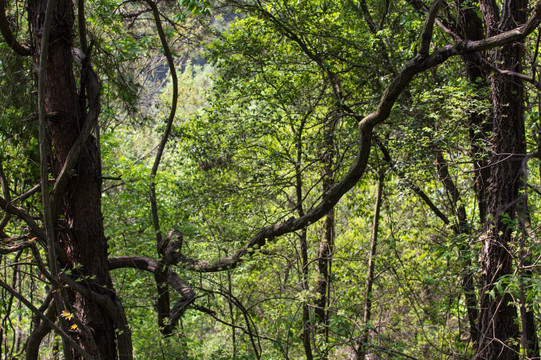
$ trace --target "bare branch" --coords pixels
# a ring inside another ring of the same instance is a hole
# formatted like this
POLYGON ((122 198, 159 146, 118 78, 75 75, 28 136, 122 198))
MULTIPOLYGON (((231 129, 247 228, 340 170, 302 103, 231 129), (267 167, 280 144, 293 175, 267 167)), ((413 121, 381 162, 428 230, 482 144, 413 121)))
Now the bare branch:
MULTIPOLYGON (((173 88, 171 102, 172 102, 166 128, 160 142, 151 172, 149 188, 150 192, 151 212, 154 230, 157 243, 157 249, 160 257, 164 257, 165 254, 160 251, 160 245, 163 239, 162 231, 160 227, 157 202, 155 184, 155 180, 164 150, 170 135, 177 108, 178 94, 178 80, 174 60, 165 35, 156 3, 152 0, 145 0, 152 11, 158 33, 167 61, 172 81, 173 88)), ((169 290, 167 284, 167 280, 168 264, 160 264, 159 270, 154 273, 158 292, 157 309, 158 307, 158 321, 164 335, 170 334, 174 325, 171 321, 170 307, 169 290), (169 317, 169 324, 165 324, 169 317)))
POLYGON ((435 0, 431 7, 422 32, 421 35, 421 45, 419 50, 419 54, 423 56, 428 56, 429 54, 430 44, 432 40, 434 22, 436 19, 437 14, 442 4, 442 0, 435 0))
POLYGON ((0 254, 7 254, 22 250, 31 247, 33 244, 33 242, 29 241, 19 243, 15 244, 10 244, 0 243, 0 254))
POLYGON ((11 47, 13 51, 19 55, 23 56, 27 56, 31 55, 30 50, 26 47, 20 44, 15 37, 10 29, 9 22, 6 17, 5 10, 5 0, 0 0, 0 32, 4 38, 5 42, 11 47))
POLYGON ((11 201, 11 203, 15 203, 16 202, 21 201, 21 202, 27 199, 31 196, 41 190, 41 183, 39 183, 26 192, 20 195, 11 201))
MULTIPOLYGON (((169 269, 166 270, 166 282, 182 296, 171 310, 171 315, 168 325, 173 329, 176 325, 176 324, 187 308, 195 299, 195 294, 192 288, 178 277, 179 276, 169 269)), ((150 272, 154 274, 162 270, 163 265, 151 258, 139 256, 123 256, 109 259, 109 269, 112 270, 122 268, 133 268, 150 272)))
POLYGON ((539 90, 541 90, 541 82, 536 80, 535 79, 535 65, 533 68, 533 75, 531 76, 521 73, 510 70, 504 70, 499 68, 495 65, 479 55, 479 60, 486 64, 490 69, 499 74, 517 78, 530 83, 534 86, 539 90))
POLYGON ((41 227, 36 223, 31 215, 24 209, 20 207, 15 207, 9 202, 5 199, 0 197, 0 208, 24 221, 30 228, 35 236, 36 235, 41 243, 44 244, 46 237, 45 233, 41 227))
POLYGON ((177 109, 178 93, 178 80, 174 60, 167 41, 160 18, 160 14, 156 5, 152 0, 146 0, 147 3, 152 10, 159 36, 168 64, 172 80, 173 90, 171 100, 172 102, 166 128, 159 145, 153 166, 150 176, 150 195, 152 210, 153 223, 158 243, 160 242, 162 236, 160 228, 157 207, 155 189, 155 179, 162 156, 169 137, 177 109))

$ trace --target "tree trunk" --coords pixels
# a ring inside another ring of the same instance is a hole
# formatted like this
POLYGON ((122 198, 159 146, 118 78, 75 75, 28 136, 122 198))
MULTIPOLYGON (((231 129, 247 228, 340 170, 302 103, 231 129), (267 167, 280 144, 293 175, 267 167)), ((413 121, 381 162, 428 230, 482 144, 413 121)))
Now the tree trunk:
MULTIPOLYGON (((81 279, 83 284, 93 291, 113 297, 112 282, 108 271, 107 258, 107 243, 105 238, 101 210, 101 162, 96 141, 92 136, 84 145, 73 173, 64 190, 62 200, 56 209, 62 220, 56 221, 57 233, 56 240, 66 252, 68 263, 62 265, 73 270, 73 274, 81 279)), ((49 135, 51 141, 50 168, 55 178, 58 174, 78 136, 85 120, 85 101, 80 101, 72 68, 72 44, 74 20, 73 3, 68 0, 58 0, 54 13, 46 72, 45 109, 47 114, 49 135)), ((95 302, 87 299, 77 292, 71 292, 70 296, 75 308, 76 315, 91 333, 93 340, 88 338, 81 328, 71 332, 82 348, 92 353, 93 349, 90 343, 95 342, 100 359, 117 359, 114 323, 95 302)), ((39 53, 42 29, 47 0, 30 0, 28 6, 32 31, 35 63, 39 63, 39 53)), ((73 359, 79 359, 80 355, 72 350, 73 359)))
POLYGON ((370 251, 368 261, 368 274, 366 280, 365 298, 364 302, 363 323, 364 328, 358 341, 358 345, 356 351, 356 360, 364 360, 368 351, 368 347, 370 334, 370 326, 372 310, 372 290, 375 279, 374 273, 375 267, 375 258, 377 250, 378 240, 380 212, 383 195, 383 191, 385 178, 385 172, 381 169, 378 174, 378 179, 375 208, 374 213, 371 239, 370 244, 370 251))
MULTIPOLYGON (((510 245, 514 241, 512 223, 516 216, 516 203, 519 196, 521 160, 526 151, 525 142, 523 94, 523 87, 519 78, 510 78, 504 75, 494 74, 492 78, 491 91, 493 108, 492 153, 490 164, 491 175, 486 195, 487 215, 484 227, 483 246, 481 259, 480 330, 480 338, 477 359, 519 359, 519 329, 516 321, 517 313, 510 294, 500 292, 493 285, 505 276, 512 274, 513 266, 510 245)), ((480 1, 482 14, 488 37, 509 29, 526 20, 527 0, 504 1, 501 17, 495 1, 480 1)), ((490 52, 491 60, 500 68, 521 73, 522 69, 523 45, 518 42, 490 52)))
MULTIPOLYGON (((296 152, 295 175, 296 202, 297 202, 296 208, 298 216, 301 217, 305 215, 304 208, 303 180, 301 166, 303 159, 303 145, 302 138, 304 131, 306 117, 304 118, 296 135, 296 152)), ((312 328, 313 328, 311 320, 309 304, 307 301, 303 301, 302 308, 302 339, 304 350, 306 360, 313 360, 313 355, 311 342, 312 328)), ((309 271, 307 230, 304 227, 299 234, 300 249, 301 257, 301 264, 302 268, 300 272, 301 291, 308 293, 309 289, 309 271)))
MULTIPOLYGON (((492 126, 492 120, 489 115, 479 111, 473 111, 468 113, 468 123, 471 151, 471 156, 473 160, 473 167, 475 174, 475 187, 479 212, 479 218, 481 225, 485 222, 487 210, 487 206, 486 201, 488 182, 490 175, 490 168, 488 164, 489 148, 488 150, 489 136, 492 126)), ((489 86, 489 76, 491 72, 488 66, 483 60, 483 55, 478 53, 465 55, 462 58, 465 65, 466 75, 469 81, 476 89, 475 94, 477 100, 482 101, 487 99, 483 95, 489 86)), ((469 1, 462 0, 459 7, 461 10, 458 17, 458 25, 461 36, 466 39, 473 40, 480 40, 484 38, 485 34, 483 22, 475 8, 469 4, 469 1)))
MULTIPOLYGON (((317 297, 315 303, 315 317, 317 321, 317 332, 323 336, 323 340, 325 347, 328 342, 329 332, 328 319, 329 321, 328 309, 331 285, 331 267, 334 248, 335 226, 335 212, 332 208, 323 219, 323 235, 320 241, 317 258, 318 279, 316 291, 317 297)), ((333 134, 335 125, 332 121, 325 130, 323 142, 324 153, 322 154, 323 174, 322 172, 323 194, 324 197, 334 184, 334 172, 333 168, 334 148, 334 141, 333 134)), ((328 358, 327 349, 321 355, 322 360, 328 358)))

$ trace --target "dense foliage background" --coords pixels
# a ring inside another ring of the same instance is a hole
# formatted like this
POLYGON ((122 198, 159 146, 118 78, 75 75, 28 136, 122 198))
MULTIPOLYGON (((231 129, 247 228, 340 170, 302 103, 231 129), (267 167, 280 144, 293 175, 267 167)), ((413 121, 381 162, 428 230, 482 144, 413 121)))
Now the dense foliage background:
MULTIPOLYGON (((490 359, 531 359, 540 358, 537 335, 540 317, 539 236, 541 126, 538 69, 539 29, 488 47, 474 42, 504 32, 524 23, 530 13, 532 29, 538 25, 539 4, 481 1, 304 1, 146 2, 78 1, 73 48, 86 48, 82 66, 76 58, 65 60, 72 66, 82 114, 92 110, 89 72, 95 73, 100 84, 100 114, 90 136, 99 147, 101 210, 113 286, 104 285, 124 310, 131 334, 134 359, 490 359), (163 243, 173 228, 183 234, 169 256, 163 243), (350 179, 351 189, 336 195, 344 179, 350 179), (489 22, 497 12, 498 27, 489 22)), ((97 333, 76 304, 85 293, 76 283, 97 291, 83 266, 58 256, 59 274, 51 269, 50 249, 42 235, 53 232, 70 257, 69 237, 77 238, 67 211, 47 227, 41 189, 37 82, 40 75, 37 46, 41 40, 26 14, 32 4, 0 0, 1 22, 35 58, 16 54, 4 30, 0 39, 0 125, 1 243, 0 358, 74 359, 66 339, 71 336, 96 358, 87 340, 97 333), (41 318, 40 314, 69 333, 62 336, 41 318)), ((54 157, 60 146, 53 142, 46 158, 52 190, 63 162, 54 157)), ((54 112, 47 110, 48 141, 55 140, 54 112)), ((115 324, 115 341, 130 331, 115 324)), ((75 179, 84 162, 78 162, 70 176, 75 179)), ((70 187, 63 196, 68 199, 77 191, 70 187)), ((131 356, 109 352, 112 358, 131 356)))

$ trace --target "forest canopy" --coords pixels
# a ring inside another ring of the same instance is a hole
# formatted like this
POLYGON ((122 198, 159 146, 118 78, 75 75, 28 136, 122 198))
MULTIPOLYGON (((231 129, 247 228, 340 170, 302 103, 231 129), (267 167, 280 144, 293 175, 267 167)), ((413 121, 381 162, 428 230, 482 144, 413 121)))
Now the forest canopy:
POLYGON ((539 59, 541 1, 511 0, 396 0, 310 0, 138 1, 0 0, 0 359, 462 359, 540 359, 539 339, 541 288, 540 268, 541 146, 539 59))

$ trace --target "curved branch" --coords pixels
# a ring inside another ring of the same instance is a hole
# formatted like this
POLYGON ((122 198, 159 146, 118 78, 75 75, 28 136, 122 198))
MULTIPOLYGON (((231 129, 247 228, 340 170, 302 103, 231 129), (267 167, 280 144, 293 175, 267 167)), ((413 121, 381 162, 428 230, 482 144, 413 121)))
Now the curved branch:
POLYGON ((10 202, 5 199, 0 197, 0 208, 8 213, 9 213, 24 221, 38 238, 40 242, 44 244, 46 237, 45 233, 41 227, 36 223, 31 215, 24 209, 20 207, 13 206, 10 202))
MULTIPOLYGON (((160 245, 163 239, 162 233, 160 227, 157 202, 155 184, 155 180, 164 150, 170 135, 177 108, 178 94, 178 80, 174 60, 167 41, 160 18, 160 14, 156 5, 153 0, 146 0, 147 4, 151 8, 160 39, 167 61, 171 75, 173 88, 170 111, 165 131, 160 142, 151 172, 149 188, 150 192, 151 211, 156 240, 158 254, 160 258, 164 258, 165 255, 161 249, 160 245)), ((168 265, 162 264, 157 272, 154 273, 156 283, 158 290, 157 304, 158 316, 158 322, 163 334, 167 335, 171 333, 172 329, 175 325, 172 321, 176 315, 170 313, 170 308, 169 290, 167 286, 167 273, 169 270, 168 265), (169 324, 166 323, 169 317, 169 324)), ((173 311, 184 313, 179 309, 173 308, 173 311)), ((177 319, 181 316, 180 314, 177 319)))
POLYGON ((178 80, 174 60, 167 41, 160 18, 160 14, 156 5, 152 0, 146 0, 147 3, 152 11, 159 36, 170 71, 172 79, 173 90, 171 107, 165 131, 160 142, 150 176, 150 197, 151 201, 153 224, 158 244, 161 240, 162 236, 160 228, 157 207, 157 203, 155 189, 155 179, 162 156, 169 137, 176 112, 178 99, 178 80))
MULTIPOLYGON (((328 191, 327 195, 322 198, 319 204, 306 214, 297 218, 292 217, 287 221, 264 227, 233 255, 212 261, 194 260, 185 257, 181 260, 187 268, 197 271, 206 272, 214 272, 237 266, 243 257, 255 248, 264 246, 266 242, 284 234, 296 231, 321 219, 341 198, 347 192, 359 181, 365 172, 371 147, 372 136, 374 127, 386 120, 389 116, 394 105, 398 98, 416 75, 443 63, 451 57, 478 52, 511 43, 522 39, 535 30, 541 22, 541 0, 535 4, 532 14, 526 23, 511 30, 485 39, 474 41, 466 40, 444 46, 427 56, 419 54, 405 64, 403 68, 385 90, 375 111, 367 115, 359 121, 359 143, 356 159, 346 175, 328 191)), ((430 17, 427 22, 434 21, 430 17)))
MULTIPOLYGON (((166 270, 166 282, 182 296, 172 308, 168 326, 173 330, 178 321, 182 316, 187 308, 195 299, 195 294, 192 288, 178 277, 179 276, 169 269, 166 270)), ((121 256, 119 257, 109 259, 109 270, 124 268, 132 268, 147 271, 155 274, 162 270, 163 264, 151 258, 140 256, 121 256)))
POLYGON ((5 41, 12 50, 19 55, 24 56, 30 56, 31 54, 30 50, 26 47, 20 44, 16 39, 11 30, 9 26, 9 22, 6 17, 5 12, 5 4, 4 0, 0 0, 0 32, 4 38, 5 41))
POLYGON ((29 248, 33 246, 33 242, 29 241, 25 241, 17 244, 4 244, 7 246, 3 247, 0 247, 0 254, 2 254, 2 255, 11 253, 22 250, 26 248, 29 248))

